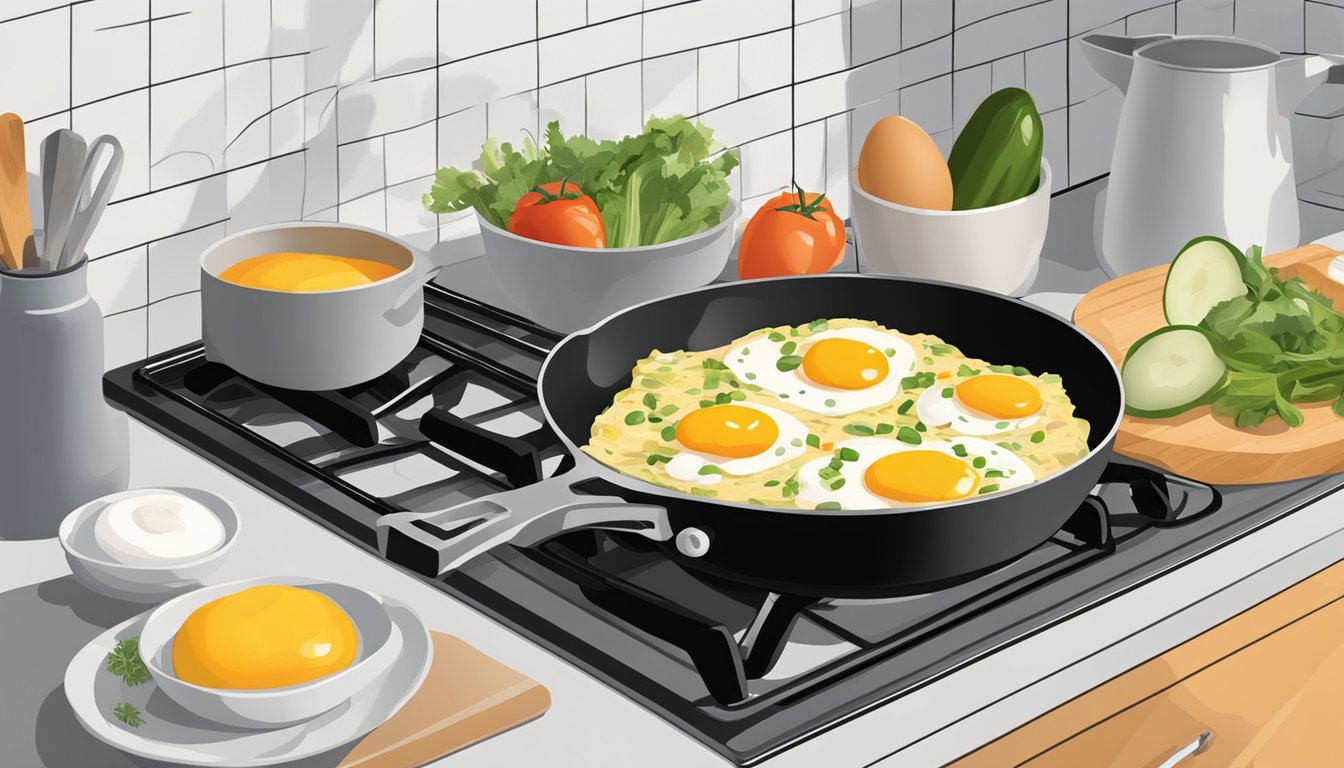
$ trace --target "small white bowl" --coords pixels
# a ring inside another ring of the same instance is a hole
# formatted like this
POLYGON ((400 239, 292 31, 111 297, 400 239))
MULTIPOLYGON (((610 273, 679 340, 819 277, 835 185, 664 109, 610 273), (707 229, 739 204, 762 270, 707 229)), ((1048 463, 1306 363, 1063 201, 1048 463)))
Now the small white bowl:
POLYGON ((557 245, 521 237, 492 225, 478 215, 486 261, 505 295, 528 317, 549 328, 566 333, 585 328, 619 310, 652 299, 708 285, 718 277, 727 263, 733 244, 738 207, 730 199, 719 224, 691 236, 656 245, 621 248, 589 248, 557 245))
POLYGON ((351 586, 300 577, 266 577, 206 587, 166 602, 147 616, 139 641, 139 651, 154 681, 168 697, 192 713, 220 724, 249 728, 272 728, 305 721, 331 710, 373 686, 381 684, 402 652, 403 638, 379 596, 351 586), (253 586, 278 584, 307 588, 331 598, 348 614, 358 634, 358 650, 354 662, 344 669, 306 683, 271 689, 216 689, 185 682, 176 676, 171 660, 173 640, 184 621, 201 605, 253 586))
POLYGON ((144 603, 155 603, 202 586, 202 579, 218 568, 234 544, 240 529, 240 518, 234 506, 224 498, 199 489, 170 487, 137 489, 102 496, 75 509, 62 520, 57 535, 76 581, 92 591, 121 600, 144 603), (225 540, 218 548, 196 559, 179 563, 152 565, 126 564, 114 561, 99 546, 94 537, 94 524, 99 512, 114 502, 150 493, 177 493, 201 503, 219 518, 224 529, 225 540))
POLYGON ((860 187, 854 170, 851 174, 851 205, 861 272, 939 280, 1011 295, 1023 293, 1035 279, 1048 225, 1052 176, 1048 162, 1042 159, 1038 189, 1025 197, 996 206, 960 211, 927 210, 900 205, 875 197, 860 187))

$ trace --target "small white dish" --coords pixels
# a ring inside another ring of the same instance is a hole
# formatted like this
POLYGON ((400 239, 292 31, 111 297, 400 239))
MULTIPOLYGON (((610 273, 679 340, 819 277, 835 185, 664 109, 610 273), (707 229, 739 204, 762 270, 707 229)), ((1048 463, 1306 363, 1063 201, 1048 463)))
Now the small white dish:
POLYGON ((937 280, 1016 296, 1028 289, 1037 276, 1049 218, 1052 177, 1049 163, 1042 159, 1038 189, 1022 198, 995 206, 957 211, 928 210, 891 203, 861 189, 855 172, 851 172, 851 212, 855 228, 860 272, 937 280))
POLYGON ((295 577, 264 577, 202 588, 164 603, 149 614, 140 638, 139 650, 151 676, 163 693, 189 711, 217 723, 246 728, 269 728, 296 723, 319 716, 369 689, 380 685, 401 653, 404 640, 389 616, 380 597, 361 589, 325 581, 295 577), (242 690, 211 688, 188 683, 175 676, 171 659, 172 643, 181 625, 197 608, 216 599, 259 585, 287 585, 309 589, 331 598, 348 614, 356 629, 359 645, 355 660, 344 669, 306 683, 278 688, 242 690))
POLYGON ((198 489, 177 487, 136 489, 102 496, 75 509, 62 520, 57 536, 76 581, 92 591, 120 600, 143 603, 155 603, 200 587, 204 578, 217 569, 233 546, 241 527, 241 520, 235 507, 223 497, 198 489), (219 547, 195 559, 184 562, 152 565, 127 564, 113 560, 95 541, 94 528, 98 514, 110 504, 150 493, 177 493, 201 503, 219 518, 224 528, 224 541, 219 547))
POLYGON ((402 650, 382 684, 365 690, 344 704, 316 718, 295 725, 265 730, 239 729, 214 723, 181 707, 159 689, 154 679, 131 688, 104 669, 105 657, 120 640, 142 633, 147 614, 143 614, 105 631, 77 653, 67 668, 63 687, 76 719, 95 738, 127 754, 178 765, 253 767, 285 763, 324 753, 363 737, 395 715, 423 683, 432 662, 432 646, 427 629, 413 610, 399 602, 385 598, 382 605, 404 639, 402 650), (137 708, 145 722, 134 729, 115 719, 113 708, 125 701, 137 708))

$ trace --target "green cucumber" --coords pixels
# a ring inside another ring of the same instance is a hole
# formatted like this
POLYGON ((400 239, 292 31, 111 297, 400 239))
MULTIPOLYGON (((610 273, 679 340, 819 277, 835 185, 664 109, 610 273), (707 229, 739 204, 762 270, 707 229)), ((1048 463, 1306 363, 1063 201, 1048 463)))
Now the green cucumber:
POLYGON ((948 162, 954 189, 953 210, 964 210, 994 206, 1022 198, 1035 190, 1039 181, 1043 144, 1043 125, 1034 101, 1029 93, 1019 88, 1005 88, 990 94, 976 109, 954 143, 948 162))
POLYGON ((1226 379, 1227 367, 1217 354, 1208 333, 1196 326, 1176 325, 1161 328, 1136 341, 1126 355, 1121 367, 1121 375, 1126 401, 1125 412, 1139 417, 1166 418, 1211 402, 1221 389, 1226 379))
POLYGON ((1193 239, 1181 249, 1169 268, 1163 291, 1163 308, 1168 325, 1195 325, 1201 322, 1213 306, 1228 300, 1246 294, 1248 289, 1243 281, 1241 265, 1242 254, 1229 242, 1218 237, 1206 236, 1193 239))

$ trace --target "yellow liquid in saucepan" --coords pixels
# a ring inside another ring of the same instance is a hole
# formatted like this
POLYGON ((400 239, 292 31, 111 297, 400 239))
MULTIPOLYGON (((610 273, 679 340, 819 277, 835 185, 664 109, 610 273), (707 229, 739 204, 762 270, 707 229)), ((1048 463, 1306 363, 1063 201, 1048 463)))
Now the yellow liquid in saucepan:
POLYGON ((398 273, 401 269, 378 261, 323 254, 288 252, 276 252, 248 258, 225 269, 219 276, 222 280, 246 287, 280 291, 299 292, 334 290, 358 286, 378 281, 398 273))

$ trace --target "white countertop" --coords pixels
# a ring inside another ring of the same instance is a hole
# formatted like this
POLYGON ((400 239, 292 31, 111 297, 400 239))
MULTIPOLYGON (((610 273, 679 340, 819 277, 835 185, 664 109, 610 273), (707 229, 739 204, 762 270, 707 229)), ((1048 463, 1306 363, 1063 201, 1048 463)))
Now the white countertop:
MULTIPOLYGON (((796 746, 765 764, 772 768, 827 766, 932 766, 952 760, 1131 667, 1195 635, 1344 557, 1344 496, 1330 496, 1141 587, 987 657, 929 685, 796 746)), ((147 427, 131 421, 131 486, 182 485, 201 487, 232 499, 244 520, 240 538, 216 580, 288 574, 335 579, 399 598, 417 610, 432 629, 455 634, 548 687, 553 697, 552 708, 544 717, 439 762, 444 766, 710 766, 728 764, 690 737, 576 668, 413 577, 363 552, 248 484, 147 427)), ((93 596, 74 583, 56 541, 0 542, 0 652, 5 659, 5 717, 0 718, 0 763, 17 766, 125 767, 136 763, 86 735, 74 720, 60 687, 65 666, 75 651, 99 632, 141 610, 93 596)), ((1048 284, 1038 303, 1064 314, 1078 295, 1048 284)), ((1078 273, 1059 287, 1090 278, 1078 273)))

